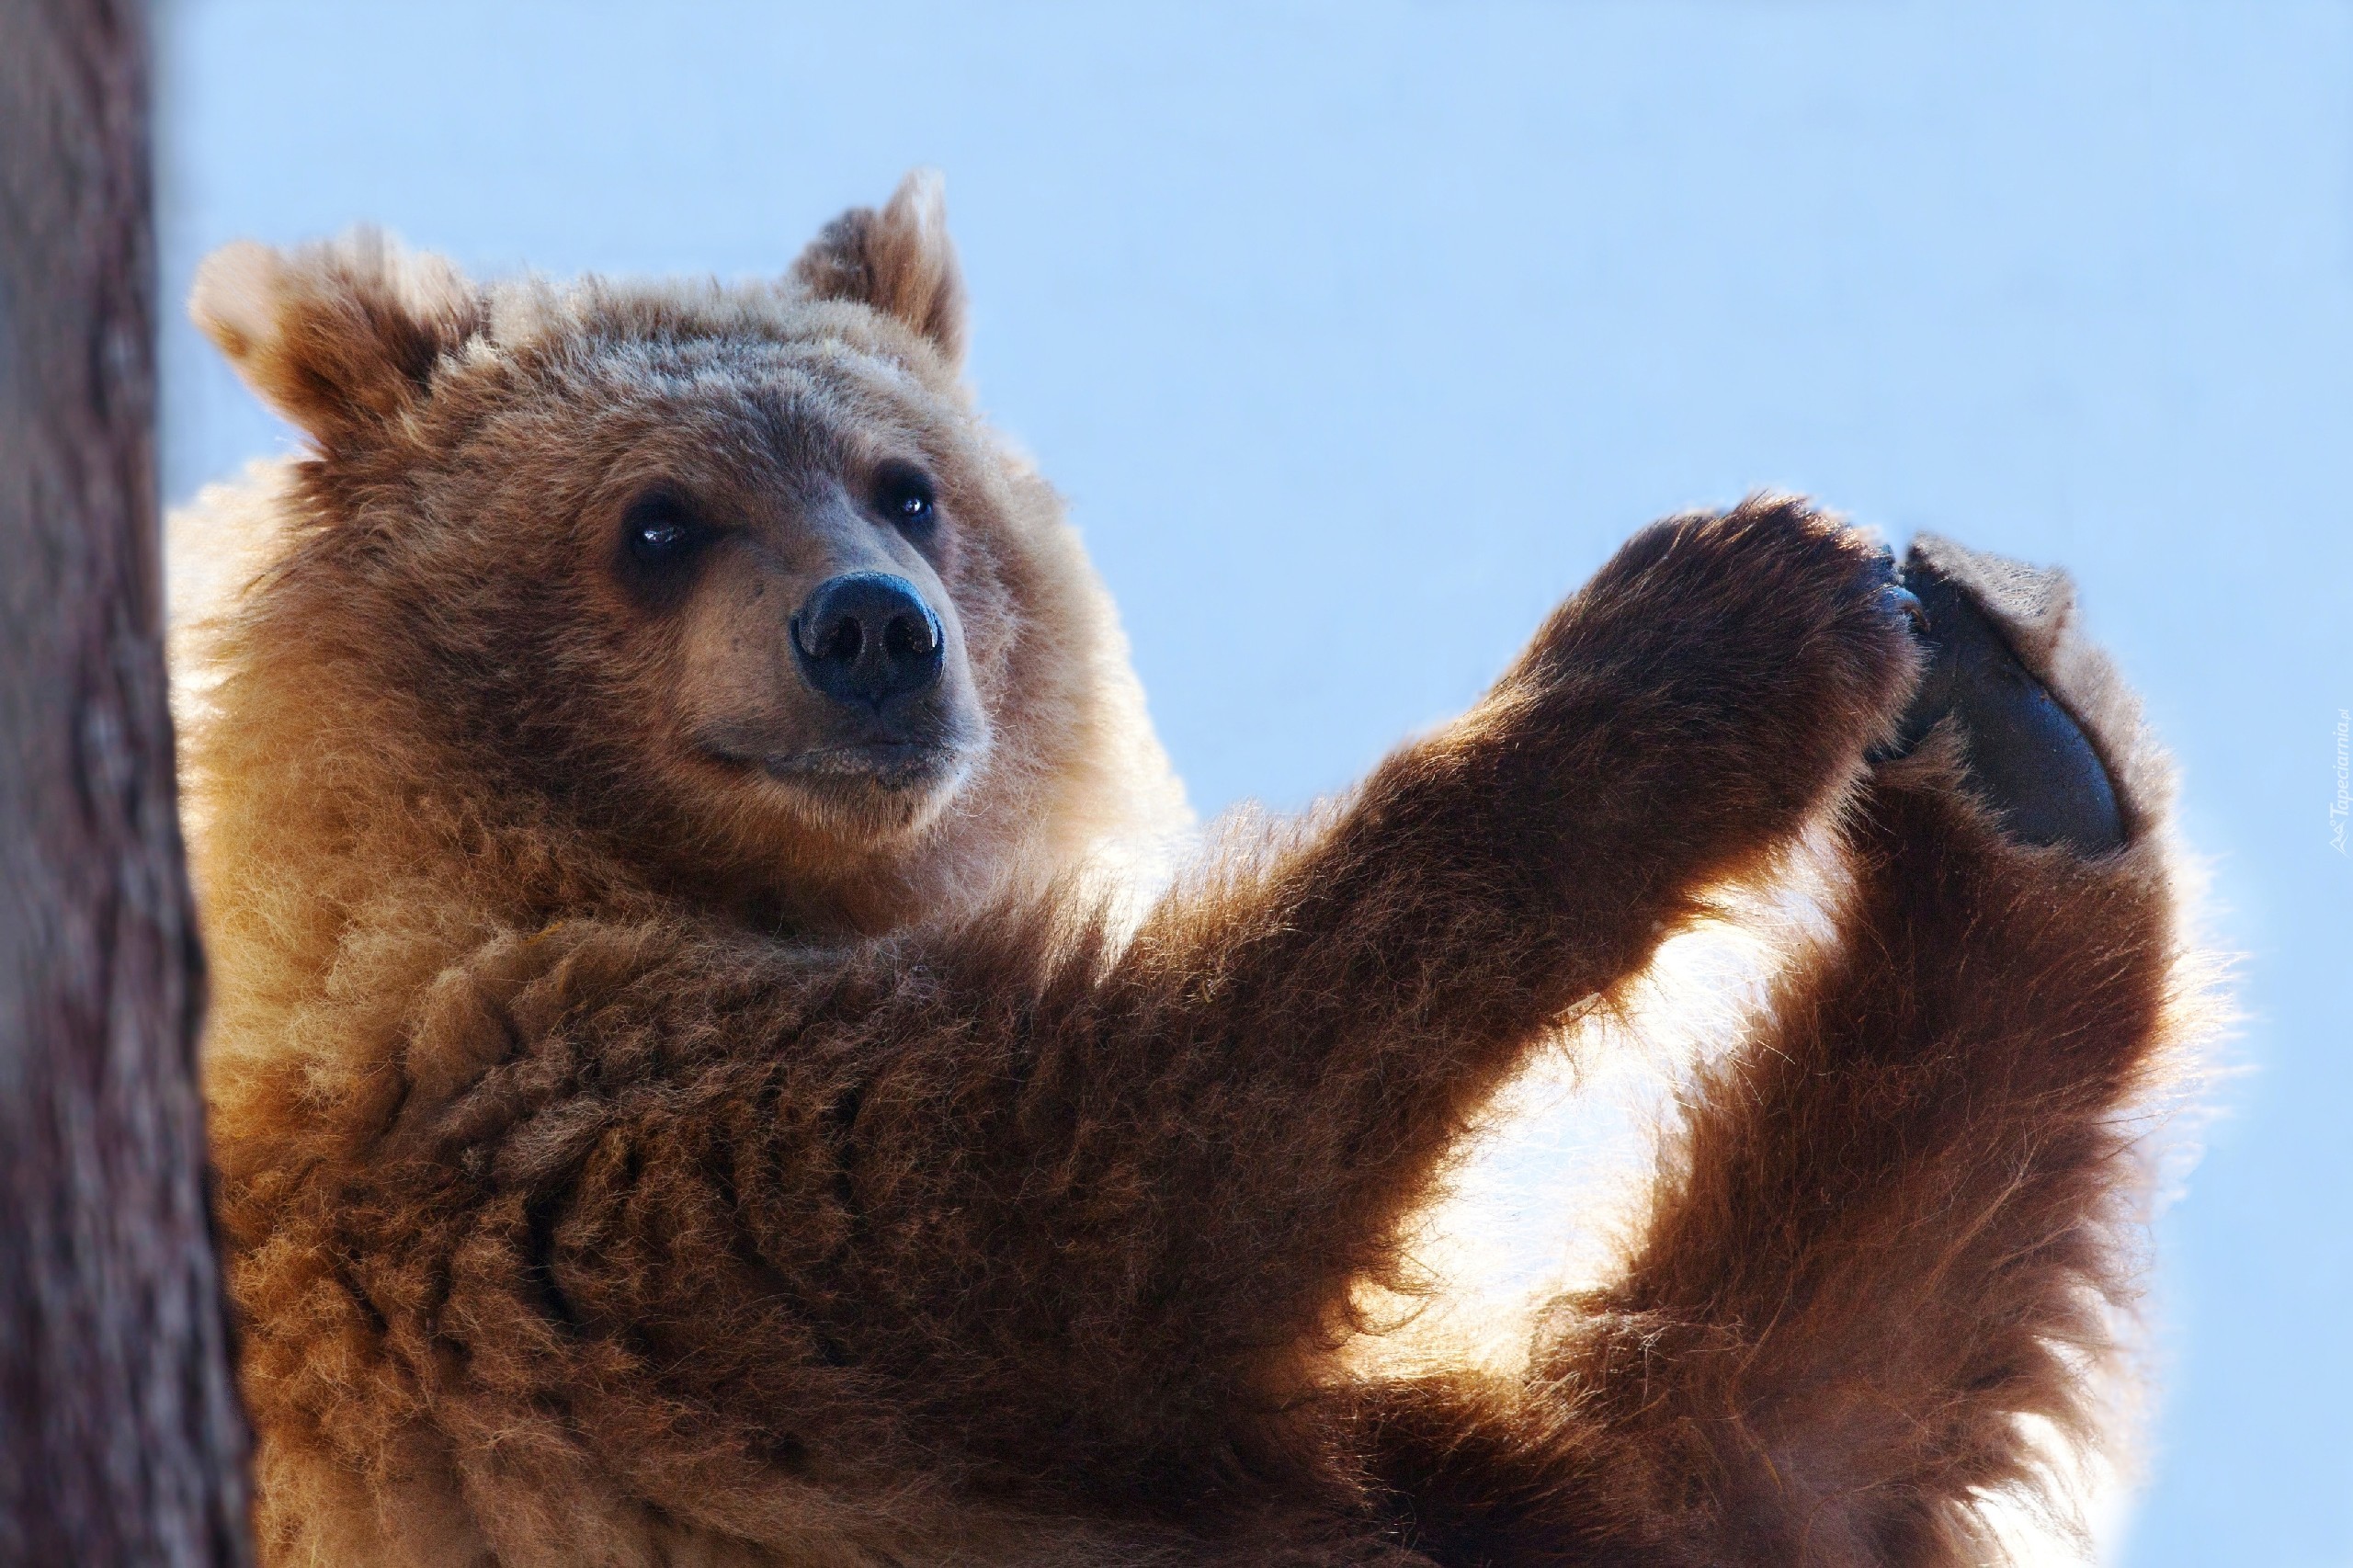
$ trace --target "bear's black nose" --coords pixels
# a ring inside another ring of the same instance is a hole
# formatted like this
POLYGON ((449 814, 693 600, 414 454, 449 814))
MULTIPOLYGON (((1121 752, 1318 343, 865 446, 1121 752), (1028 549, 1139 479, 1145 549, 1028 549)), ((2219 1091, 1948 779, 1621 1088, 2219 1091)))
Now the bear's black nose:
POLYGON ((877 572, 854 572, 821 583, 792 619, 793 642, 803 674, 814 688, 837 701, 860 703, 879 710, 889 699, 926 689, 939 678, 944 660, 944 638, 938 619, 914 585, 904 578, 877 572))

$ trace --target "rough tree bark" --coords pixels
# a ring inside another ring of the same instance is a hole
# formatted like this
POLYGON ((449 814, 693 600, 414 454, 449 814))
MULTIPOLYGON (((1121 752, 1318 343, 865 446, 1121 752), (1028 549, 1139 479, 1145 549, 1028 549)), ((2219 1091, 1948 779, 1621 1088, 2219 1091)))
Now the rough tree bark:
POLYGON ((247 1562, 244 1427, 233 1390, 227 1325, 210 1235, 194 1058, 201 976, 176 817, 172 743, 160 642, 160 549, 153 473, 153 296, 144 0, 0 0, 0 1564, 236 1564, 247 1562))

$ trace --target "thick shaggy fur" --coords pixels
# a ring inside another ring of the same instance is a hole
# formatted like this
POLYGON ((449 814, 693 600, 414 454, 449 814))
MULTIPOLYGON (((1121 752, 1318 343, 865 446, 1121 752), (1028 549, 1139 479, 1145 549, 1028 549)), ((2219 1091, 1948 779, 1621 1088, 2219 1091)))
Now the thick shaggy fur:
POLYGON ((933 190, 915 180, 885 210, 844 218, 779 286, 490 288, 365 239, 284 256, 241 247, 207 270, 198 316, 317 449, 215 513, 259 531, 260 573, 205 642, 189 763, 216 988, 210 1056, 222 1203, 260 1455, 265 1556, 274 1564, 1389 1563, 1961 1564, 1982 1556, 1981 1499, 2039 1483, 2021 1416, 2086 1437, 2137 1176, 2126 1126, 2181 1031, 2161 778, 2052 583, 1975 585, 2031 665, 2091 728, 2130 815, 2127 846, 2096 859, 2014 843, 1970 784, 1954 727, 1883 763, 1921 658, 1884 557, 1837 521, 1780 499, 1649 528, 1554 615, 1482 703, 1309 821, 1226 849, 1139 915, 1120 915, 1106 869, 1183 824, 1108 605, 1046 487, 980 425, 957 381, 961 296, 933 190), (1568 1014, 1620 989, 1729 881, 1763 877, 1810 826, 1844 846, 1834 933, 1785 974, 1744 1040, 1709 1073, 1619 1278, 1543 1313, 1525 1376, 1464 1371, 1384 1381, 1349 1370, 1362 1290, 1397 1276, 1399 1235, 1480 1109, 1568 1014), (881 442, 938 473, 948 539, 929 553, 987 736, 948 799, 835 809, 688 744, 709 684, 759 693, 742 638, 684 634, 703 586, 658 603, 614 586, 613 499, 653 479, 722 496, 786 555, 829 475, 881 442))

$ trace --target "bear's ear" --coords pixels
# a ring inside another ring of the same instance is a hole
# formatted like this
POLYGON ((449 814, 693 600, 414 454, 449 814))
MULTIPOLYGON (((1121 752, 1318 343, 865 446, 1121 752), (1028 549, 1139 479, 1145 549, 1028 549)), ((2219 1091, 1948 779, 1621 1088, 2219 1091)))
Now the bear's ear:
POLYGON ((388 424, 425 399, 436 362, 485 325, 485 302, 455 267, 438 256, 407 254, 378 232, 362 230, 341 240, 283 253, 246 241, 218 249, 199 267, 189 312, 256 393, 324 444, 333 446, 388 424))
POLYGON ((965 313, 961 270, 946 226, 942 177, 934 169, 910 171, 882 210, 853 208, 826 226, 793 264, 791 278, 814 298, 853 301, 891 315, 930 341, 953 369, 961 366, 964 345, 965 313))

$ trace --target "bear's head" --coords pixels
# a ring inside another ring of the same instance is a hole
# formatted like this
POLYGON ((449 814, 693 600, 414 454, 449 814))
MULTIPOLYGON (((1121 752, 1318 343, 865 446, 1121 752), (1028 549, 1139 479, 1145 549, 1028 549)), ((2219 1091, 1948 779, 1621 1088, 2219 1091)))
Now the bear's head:
POLYGON ((325 799, 337 824, 399 816, 421 855, 506 843, 511 861, 596 862, 629 881, 813 923, 882 928, 996 881, 1011 867, 1057 870, 1101 839, 1168 826, 1182 801, 1150 732, 1109 606, 1047 486, 977 418, 961 379, 963 295, 934 176, 913 175, 882 210, 853 210, 822 232, 782 279, 733 286, 522 280, 485 288, 370 234, 284 254, 244 244, 215 254, 200 271, 192 311, 250 384, 312 438, 273 502, 285 527, 222 642, 225 676, 214 727, 244 734, 210 748, 214 773, 270 775, 267 789, 325 799))

